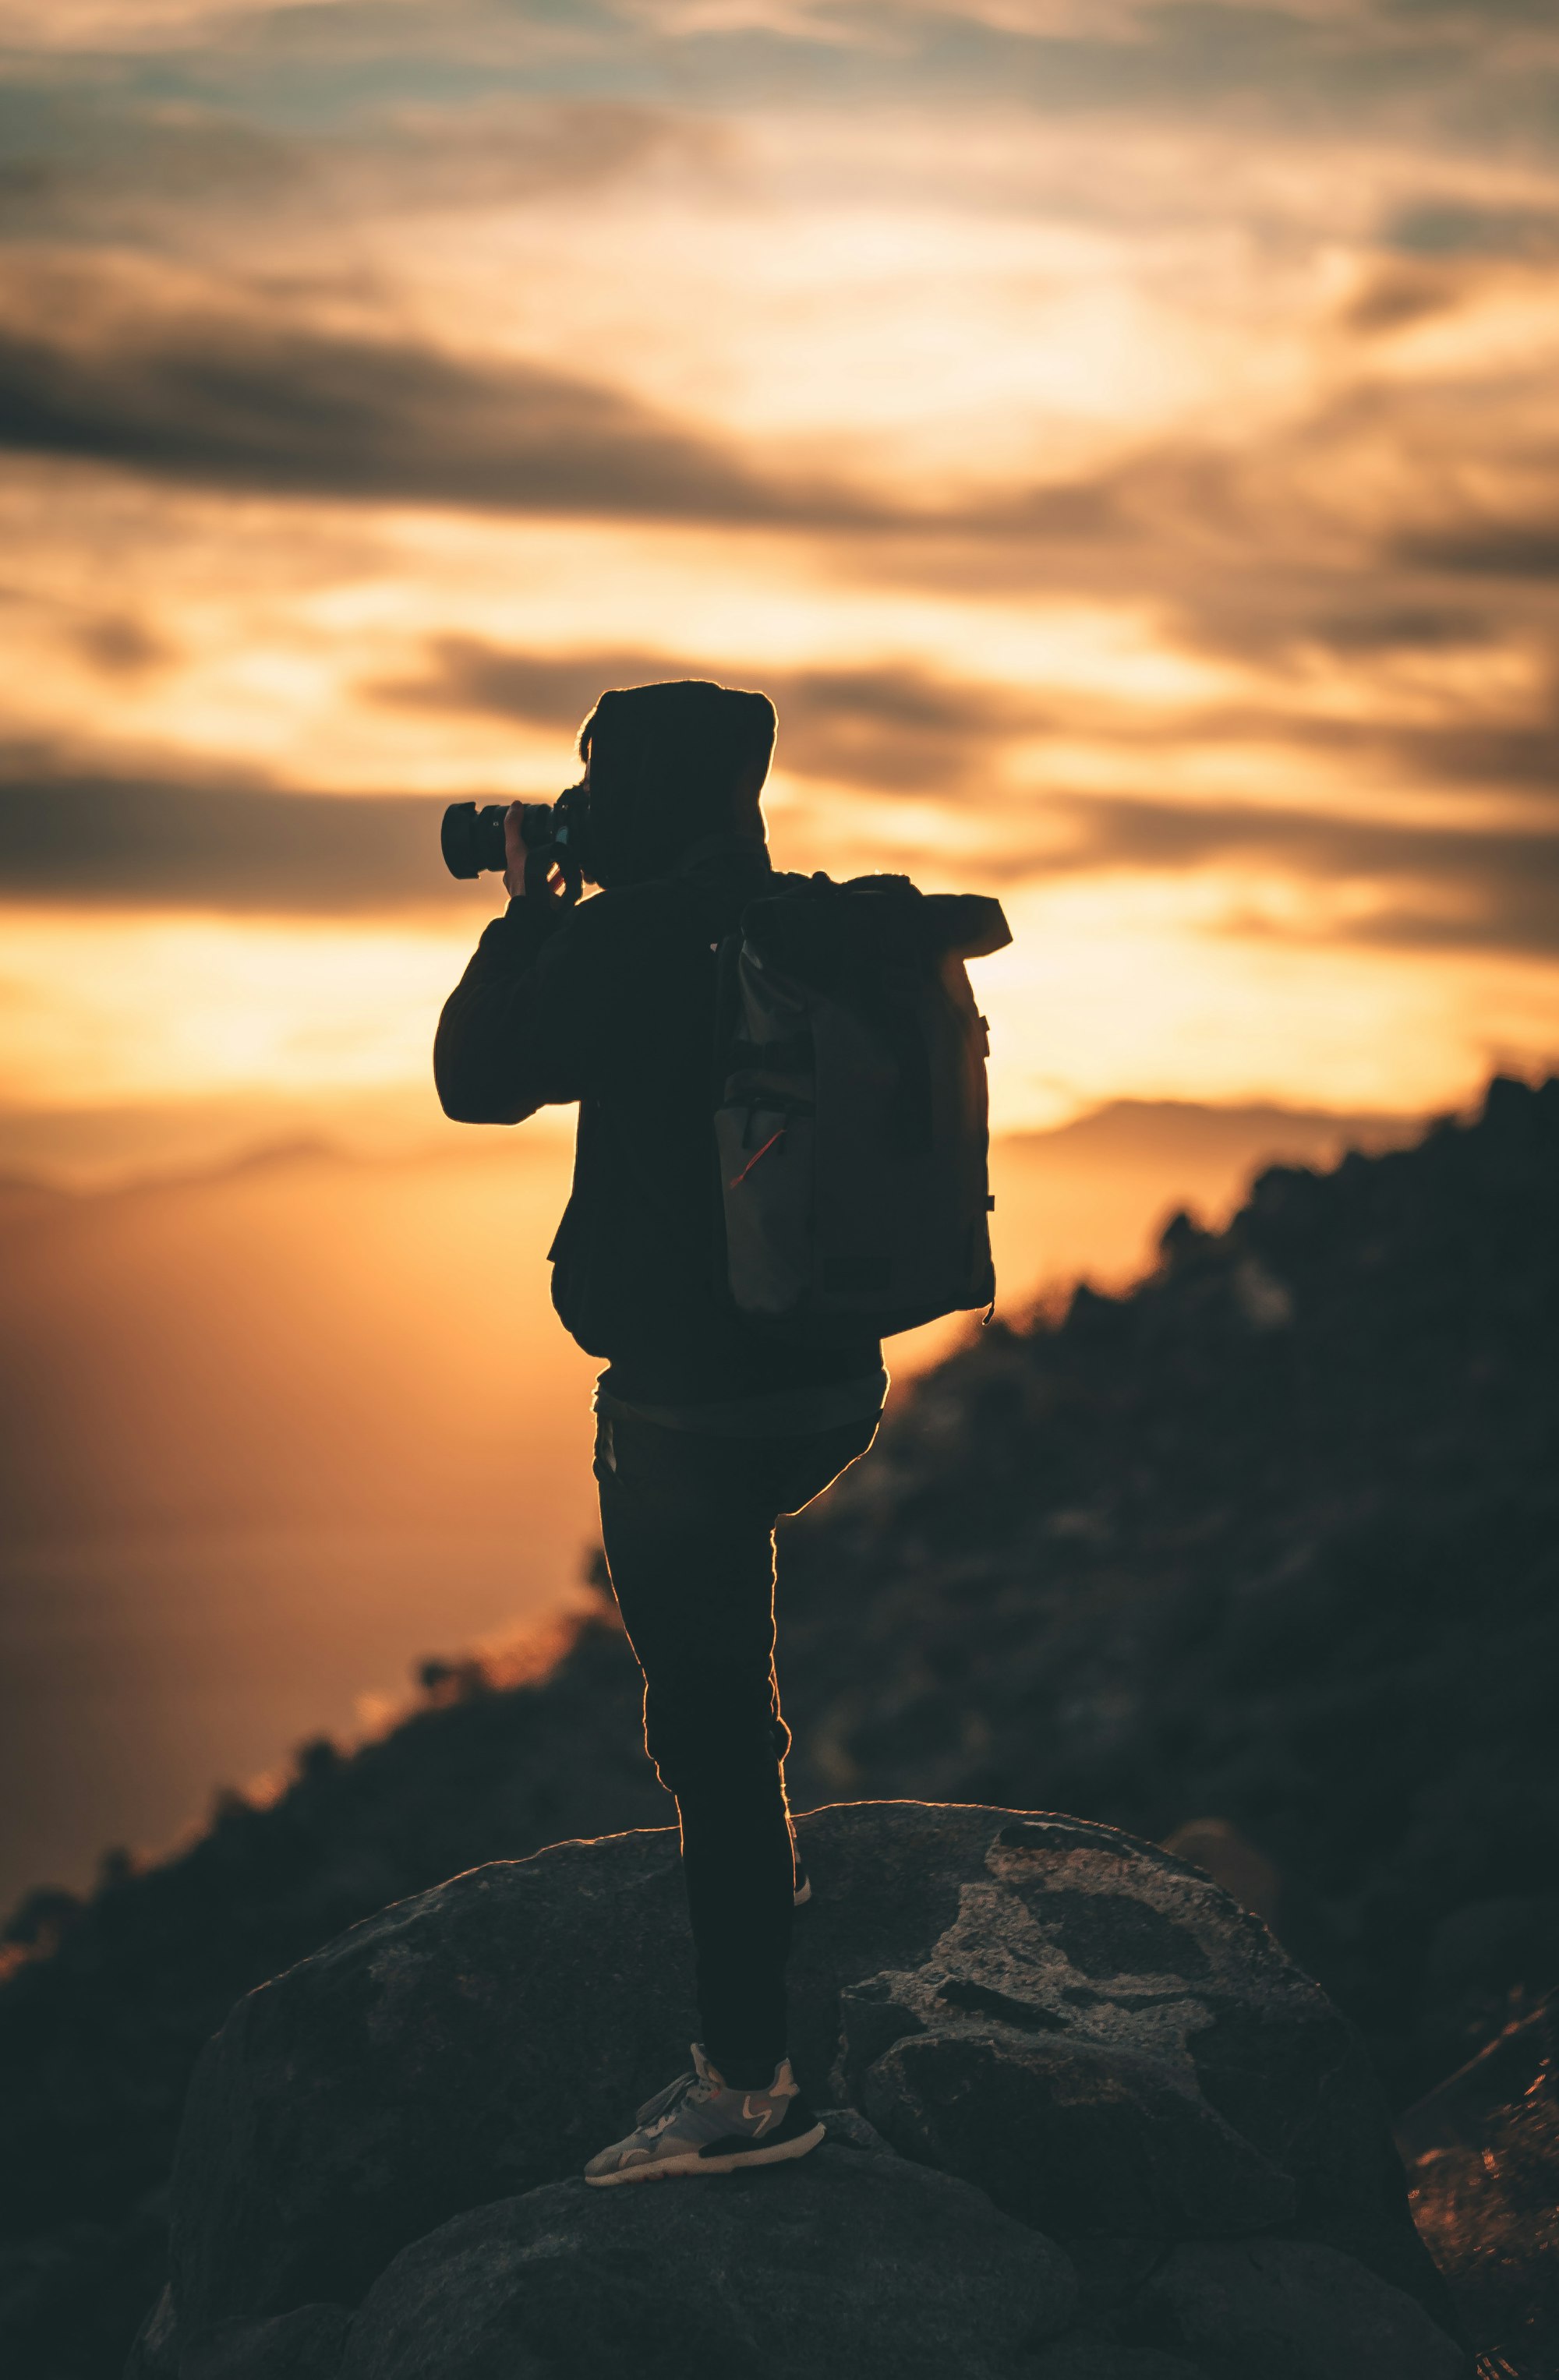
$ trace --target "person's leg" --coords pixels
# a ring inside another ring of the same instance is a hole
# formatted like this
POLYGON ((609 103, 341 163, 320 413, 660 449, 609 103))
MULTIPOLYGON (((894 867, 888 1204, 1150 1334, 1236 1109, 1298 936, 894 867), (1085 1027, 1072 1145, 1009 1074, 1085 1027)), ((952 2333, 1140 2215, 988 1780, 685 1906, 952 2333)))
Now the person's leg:
POLYGON ((645 1676, 645 1743, 662 1781, 677 1800, 704 2045, 712 2060, 737 2083, 757 2087, 769 2080, 785 2051, 784 1973, 792 1914, 790 1852, 773 1668, 773 1521, 755 1488, 750 1447, 616 1417, 598 1430, 597 1468, 606 1561, 629 1638, 645 1676))
POLYGON ((659 1775, 677 1799, 704 2044, 711 2059, 735 2085, 759 2089, 772 2078, 786 2048, 785 1969, 793 1916, 792 1852, 782 1771, 789 1737, 781 1714, 774 1670, 773 1520, 810 1500, 871 1441, 867 1424, 787 1439, 744 1440, 671 1431, 630 1417, 601 1422, 596 1462, 607 1563, 630 1641, 646 1677, 645 1741, 659 1775))

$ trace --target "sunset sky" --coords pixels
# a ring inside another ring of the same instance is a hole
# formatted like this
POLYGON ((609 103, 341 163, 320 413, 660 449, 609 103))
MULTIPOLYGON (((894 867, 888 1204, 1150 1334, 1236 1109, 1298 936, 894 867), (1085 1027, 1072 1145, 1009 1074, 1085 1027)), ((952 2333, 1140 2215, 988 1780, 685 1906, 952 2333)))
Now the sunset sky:
POLYGON ((782 714, 771 829, 780 860, 1000 891, 1017 940, 981 972, 1001 1125, 1051 1124, 1116 1096, 1407 1112, 1465 1099, 1494 1061, 1531 1068, 1559 1054, 1559 21, 1551 0, 1292 0, 1288 7, 1115 0, 828 6, 807 0, 0 0, 0 1155, 64 1159, 112 1125, 146 1154, 206 1113, 239 1137, 269 1116, 316 1115, 333 1130, 435 1129, 426 1058, 435 1012, 495 894, 443 879, 433 829, 443 798, 552 792, 570 779, 570 732, 603 686, 693 674, 768 688, 782 714))

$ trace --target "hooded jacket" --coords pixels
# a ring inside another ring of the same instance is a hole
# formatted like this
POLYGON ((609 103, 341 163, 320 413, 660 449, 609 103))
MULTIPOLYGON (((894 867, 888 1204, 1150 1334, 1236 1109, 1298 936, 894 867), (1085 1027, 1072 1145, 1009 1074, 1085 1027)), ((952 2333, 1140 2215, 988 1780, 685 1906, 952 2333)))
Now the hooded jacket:
POLYGON ((881 1346, 874 1339, 827 1350, 785 1346, 744 1323, 722 1291, 724 1237, 713 1127, 716 949, 772 876, 767 849, 759 838, 725 832, 692 842, 661 875, 604 890, 567 910, 552 902, 518 898, 489 927, 441 1018, 434 1050, 435 1081, 445 1112, 458 1122, 515 1124, 547 1104, 579 1102, 573 1191, 552 1248, 554 1305, 579 1345, 611 1362, 602 1388, 620 1402, 670 1408, 776 1395, 880 1376, 881 1346))

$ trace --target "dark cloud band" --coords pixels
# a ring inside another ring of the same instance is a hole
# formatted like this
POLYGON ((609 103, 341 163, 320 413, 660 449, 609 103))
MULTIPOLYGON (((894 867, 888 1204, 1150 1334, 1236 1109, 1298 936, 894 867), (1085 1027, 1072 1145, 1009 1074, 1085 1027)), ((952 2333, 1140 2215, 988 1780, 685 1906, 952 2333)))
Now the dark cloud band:
POLYGON ((1512 832, 1436 828, 1255 806, 1159 803, 1123 796, 1067 797, 1051 806, 1073 839, 1063 856, 1046 853, 1037 872, 1062 867, 1074 873, 1111 867, 1175 870, 1216 865, 1263 865, 1303 882, 1374 887, 1379 907, 1356 924, 1327 928, 1329 937, 1426 945, 1559 953, 1559 817, 1545 830, 1512 832))
MULTIPOLYGON (((1119 751, 1123 773, 1135 776, 1166 739, 1162 719, 1077 697, 1041 699, 1019 686, 938 676, 909 662, 773 671, 753 659, 735 666, 733 682, 762 686, 781 711, 783 763, 795 773, 895 794, 976 794, 1009 739, 1054 732, 1119 751)), ((1213 707, 1180 717, 1175 740, 1203 745, 1289 747, 1354 761, 1424 786, 1543 795, 1559 784, 1559 694, 1552 689, 1527 722, 1420 722, 1341 718, 1251 703, 1213 707)), ((434 639, 422 672, 364 689, 380 699, 413 707, 505 717, 564 732, 579 723, 603 687, 720 672, 704 657, 621 648, 541 657, 469 637, 434 639)), ((1479 642, 1487 632, 1478 615, 1443 612, 1393 613, 1387 610, 1306 626, 1309 638, 1345 653, 1372 649, 1429 650, 1479 642)))
MULTIPOLYGON (((73 905, 348 917, 471 903, 444 873, 438 855, 438 798, 289 794, 249 787, 216 791, 126 779, 63 779, 0 785, 0 897, 73 905)), ((1125 795, 1050 795, 1005 820, 1002 856, 991 857, 983 835, 972 838, 968 872, 1014 881, 1120 868, 1176 873, 1215 865, 1261 867, 1306 882, 1370 884, 1379 896, 1364 924, 1328 931, 1395 944, 1559 953, 1559 828, 1519 833, 1445 830, 1250 806, 1161 802, 1125 795)))
POLYGON ((558 730, 569 730, 588 712, 602 689, 685 676, 731 675, 734 683, 762 686, 781 714, 784 765, 794 773, 886 793, 950 795, 971 785, 994 744, 1018 728, 1034 732, 1050 714, 1018 689, 939 678, 909 663, 773 671, 754 662, 723 673, 702 658, 621 649, 542 658, 468 638, 446 638, 432 645, 426 672, 369 689, 383 700, 512 718, 558 730))
POLYGON ((248 787, 216 791, 137 780, 79 777, 0 784, 0 897, 147 908, 198 908, 214 911, 354 915, 460 897, 441 865, 437 837, 443 803, 418 796, 294 795, 248 787))
POLYGON ((843 492, 771 482, 715 442, 681 431, 621 392, 538 366, 469 360, 402 340, 331 333, 256 309, 156 310, 111 275, 67 271, 14 278, 0 298, 0 446, 117 464, 162 478, 286 495, 429 504, 501 510, 739 523, 868 524, 876 514, 843 492))

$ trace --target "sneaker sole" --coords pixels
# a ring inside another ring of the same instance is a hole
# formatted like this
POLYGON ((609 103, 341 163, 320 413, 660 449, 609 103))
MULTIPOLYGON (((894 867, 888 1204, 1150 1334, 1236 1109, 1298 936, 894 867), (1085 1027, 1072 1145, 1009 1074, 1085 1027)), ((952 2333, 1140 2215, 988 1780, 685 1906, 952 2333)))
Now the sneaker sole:
POLYGON ((661 2179, 725 2174, 800 2158, 824 2140, 826 2131, 821 2121, 810 2131, 786 2142, 709 2159, 693 2153, 633 2167, 604 2175, 584 2177, 589 2186, 606 2187, 661 2179))

